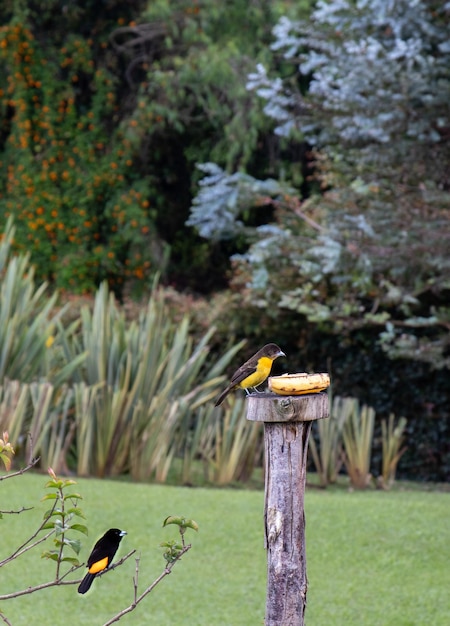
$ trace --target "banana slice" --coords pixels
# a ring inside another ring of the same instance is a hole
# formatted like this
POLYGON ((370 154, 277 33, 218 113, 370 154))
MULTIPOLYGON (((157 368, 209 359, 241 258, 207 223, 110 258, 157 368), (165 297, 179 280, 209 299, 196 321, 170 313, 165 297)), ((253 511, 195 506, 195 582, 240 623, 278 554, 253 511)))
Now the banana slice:
POLYGON ((287 374, 268 378, 268 384, 269 390, 280 395, 300 395, 320 392, 326 389, 330 384, 330 376, 326 373, 311 374, 303 373, 287 374))

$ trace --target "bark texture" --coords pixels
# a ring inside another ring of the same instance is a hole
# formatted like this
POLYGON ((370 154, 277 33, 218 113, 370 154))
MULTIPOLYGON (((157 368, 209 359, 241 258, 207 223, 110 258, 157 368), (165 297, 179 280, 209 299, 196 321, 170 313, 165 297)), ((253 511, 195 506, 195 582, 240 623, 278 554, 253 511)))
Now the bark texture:
POLYGON ((267 569, 266 626, 303 626, 306 606, 307 585, 304 502, 308 440, 313 420, 328 417, 328 395, 323 393, 304 396, 292 396, 280 398, 276 396, 249 396, 247 419, 255 421, 263 421, 265 425, 265 545, 267 551, 267 569))

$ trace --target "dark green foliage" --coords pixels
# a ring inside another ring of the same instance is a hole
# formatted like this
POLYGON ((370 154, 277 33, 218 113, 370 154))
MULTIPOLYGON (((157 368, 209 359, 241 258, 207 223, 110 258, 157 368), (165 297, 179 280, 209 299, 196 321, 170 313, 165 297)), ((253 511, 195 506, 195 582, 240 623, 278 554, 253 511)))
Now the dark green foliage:
POLYGON ((330 371, 334 391, 338 390, 341 396, 356 397, 375 409, 377 416, 371 469, 374 476, 379 475, 381 464, 381 419, 388 417, 390 413, 408 418, 404 439, 407 449, 398 466, 397 477, 418 480, 448 481, 450 477, 450 414, 448 400, 448 370, 435 371, 427 364, 404 359, 391 361, 377 344, 375 332, 359 331, 348 338, 329 336, 316 332, 309 333, 307 342, 296 359, 294 354, 291 371, 330 371))
POLYGON ((276 134, 301 146, 306 139, 312 147, 314 193, 303 203, 299 189, 269 198, 262 190, 266 180, 246 181, 253 195, 238 187, 234 197, 214 195, 223 189, 223 179, 200 190, 193 204, 192 215, 201 234, 216 239, 238 233, 247 237, 248 250, 234 260, 232 285, 248 307, 249 329, 255 339, 262 333, 279 343, 287 352, 294 343, 302 371, 311 354, 311 370, 324 369, 337 353, 335 393, 355 395, 385 417, 391 412, 408 418, 408 450, 402 459, 400 470, 407 464, 418 473, 428 466, 433 476, 448 476, 448 448, 441 438, 448 419, 446 384, 450 361, 449 304, 449 207, 450 47, 448 43, 449 3, 369 0, 363 3, 318 1, 309 21, 281 18, 274 31, 272 68, 258 64, 249 78, 249 87, 262 98, 265 113, 276 123, 276 134), (275 209, 270 223, 252 229, 242 217, 270 200, 275 209), (310 352, 311 332, 318 352, 310 352), (214 231, 205 228, 211 215, 214 231), (447 403, 438 402, 442 388, 447 403), (286 330, 287 344, 279 338, 286 330), (220 222, 215 215, 231 217, 220 222), (433 406, 432 419, 426 413, 433 406), (402 395, 407 388, 411 398, 402 395))
POLYGON ((134 286, 146 289, 155 270, 164 271, 169 263, 166 278, 179 285, 207 291, 223 284, 229 256, 240 248, 207 244, 185 226, 193 187, 198 177, 195 163, 213 158, 230 170, 258 162, 258 173, 268 168, 265 138, 272 123, 262 114, 261 105, 246 88, 247 75, 257 60, 267 59, 270 30, 280 14, 283 3, 257 2, 206 3, 132 2, 72 2, 66 5, 54 0, 39 3, 7 3, 1 8, 0 67, 7 80, 0 87, 0 214, 16 216, 16 248, 30 250, 38 277, 75 291, 91 290, 105 278, 118 294, 134 286))
MULTIPOLYGON (((288 79, 279 74, 271 79, 261 63, 251 75, 247 86, 262 98, 266 115, 276 122, 276 133, 299 143, 302 137, 314 146, 315 175, 321 190, 300 207, 297 198, 277 198, 276 225, 260 227, 248 233, 249 251, 237 261, 238 271, 249 286, 249 299, 261 307, 286 308, 306 316, 311 321, 332 332, 351 332, 359 328, 378 328, 378 340, 391 357, 422 360, 438 368, 449 366, 448 250, 450 194, 448 129, 450 122, 450 50, 446 20, 449 8, 419 1, 408 11, 409 2, 401 0, 388 4, 373 0, 363 4, 319 2, 309 21, 293 21, 283 16, 275 28, 272 49, 295 68, 288 79), (301 83, 308 77, 308 91, 303 94, 293 76, 301 83)), ((234 229, 215 216, 227 216, 239 226, 233 232, 242 232, 241 213, 265 202, 262 180, 249 181, 253 196, 237 185, 233 196, 222 195, 223 179, 218 177, 195 197, 190 223, 195 223, 203 237, 227 238, 234 229), (204 228, 210 218, 215 230, 204 228)))

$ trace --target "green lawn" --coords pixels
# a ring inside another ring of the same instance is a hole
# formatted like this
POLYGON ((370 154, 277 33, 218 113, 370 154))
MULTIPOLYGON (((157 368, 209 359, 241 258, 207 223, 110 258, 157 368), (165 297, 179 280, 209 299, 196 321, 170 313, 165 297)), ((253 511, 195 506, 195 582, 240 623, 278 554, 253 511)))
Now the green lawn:
MULTIPOLYGON (((311 488, 306 497, 307 543, 309 588, 306 621, 308 626, 447 626, 450 622, 449 516, 450 493, 408 491, 351 493, 345 490, 322 491, 311 488)), ((135 547, 141 552, 140 580, 142 588, 160 573, 164 566, 159 542, 177 535, 174 527, 161 528, 162 522, 168 514, 180 514, 194 518, 199 523, 200 532, 187 535, 194 546, 173 571, 135 611, 121 620, 120 624, 160 626, 256 626, 264 623, 265 585, 265 558, 262 521, 263 493, 259 491, 178 488, 118 482, 80 479, 77 488, 84 496, 83 505, 91 535, 84 540, 81 558, 86 558, 93 543, 108 527, 117 526, 128 531, 117 556, 135 547)), ((91 592, 82 598, 73 587, 53 588, 0 604, 13 626, 36 624, 43 626, 99 626, 132 600, 134 560, 130 559, 122 567, 94 582, 91 592)), ((0 483, 2 510, 35 504, 35 510, 1 519, 0 560, 34 528, 48 504, 39 502, 47 476, 28 474, 0 483)), ((39 549, 34 556, 29 554, 0 571, 0 594, 50 579, 52 575, 52 563, 39 559, 39 549)))

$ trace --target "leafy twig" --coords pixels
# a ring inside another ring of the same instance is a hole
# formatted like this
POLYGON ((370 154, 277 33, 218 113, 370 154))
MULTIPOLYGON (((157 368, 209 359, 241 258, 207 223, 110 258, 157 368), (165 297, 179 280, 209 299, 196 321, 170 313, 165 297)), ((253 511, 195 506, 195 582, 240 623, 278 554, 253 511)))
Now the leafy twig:
POLYGON ((139 567, 140 556, 136 558, 136 572, 133 578, 134 592, 134 601, 127 607, 121 611, 103 625, 104 626, 109 626, 114 623, 119 621, 126 614, 134 610, 137 606, 166 576, 170 574, 172 569, 176 562, 180 560, 183 555, 191 549, 191 544, 185 545, 178 555, 176 559, 167 565, 163 571, 139 596, 137 595, 138 589, 137 585, 138 581, 139 567))
POLYGON ((160 545, 165 548, 164 557, 167 563, 165 568, 158 578, 156 578, 138 597, 138 586, 139 572, 140 556, 136 558, 136 565, 135 574, 133 578, 134 598, 132 603, 109 620, 102 626, 109 626, 114 623, 119 621, 124 615, 133 611, 144 598, 153 591, 153 590, 164 578, 170 574, 173 567, 191 547, 191 545, 186 545, 184 537, 187 527, 198 532, 198 525, 194 520, 176 516, 168 516, 163 523, 163 527, 172 524, 178 525, 181 538, 181 543, 174 541, 166 541, 160 545))

